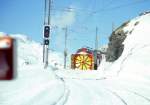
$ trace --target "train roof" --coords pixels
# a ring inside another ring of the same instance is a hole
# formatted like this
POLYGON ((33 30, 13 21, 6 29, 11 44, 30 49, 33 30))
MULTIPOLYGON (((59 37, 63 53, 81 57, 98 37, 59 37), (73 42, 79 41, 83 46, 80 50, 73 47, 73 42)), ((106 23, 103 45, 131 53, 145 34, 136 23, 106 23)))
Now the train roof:
POLYGON ((82 54, 93 53, 93 52, 92 48, 87 47, 83 47, 83 48, 78 49, 76 53, 82 54))

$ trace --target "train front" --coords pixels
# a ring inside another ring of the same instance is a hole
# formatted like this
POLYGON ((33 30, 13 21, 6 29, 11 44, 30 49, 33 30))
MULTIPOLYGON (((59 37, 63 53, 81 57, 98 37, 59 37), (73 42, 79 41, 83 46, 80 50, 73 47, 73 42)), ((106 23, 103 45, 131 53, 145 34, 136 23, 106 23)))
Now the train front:
POLYGON ((94 55, 92 50, 88 48, 83 48, 79 49, 76 53, 71 55, 71 67, 72 69, 83 70, 93 70, 94 68, 94 55))

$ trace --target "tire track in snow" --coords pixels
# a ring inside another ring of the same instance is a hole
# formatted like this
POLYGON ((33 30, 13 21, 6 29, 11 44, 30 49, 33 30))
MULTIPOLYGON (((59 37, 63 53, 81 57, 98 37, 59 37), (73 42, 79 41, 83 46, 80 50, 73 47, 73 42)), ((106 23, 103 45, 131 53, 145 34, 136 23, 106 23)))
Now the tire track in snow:
POLYGON ((64 86, 64 90, 62 95, 58 98, 59 99, 50 105, 63 105, 67 102, 70 92, 69 88, 66 86, 66 83, 64 79, 60 77, 55 73, 54 73, 57 79, 61 81, 62 82, 64 86))
MULTIPOLYGON (((140 99, 143 99, 150 103, 150 98, 146 97, 143 95, 141 95, 141 94, 134 91, 128 89, 122 88, 123 91, 125 92, 125 91, 129 93, 128 96, 129 94, 133 94, 137 97, 140 97, 140 99)), ((107 90, 113 94, 117 96, 116 97, 120 98, 125 105, 129 105, 128 104, 119 94, 118 96, 118 93, 113 91, 109 89, 105 89, 107 90)), ((115 91, 116 91, 116 90, 115 89, 115 91)))
MULTIPOLYGON (((104 87, 101 89, 103 93, 107 94, 106 93, 109 95, 111 94, 111 95, 115 97, 120 101, 122 101, 120 102, 124 104, 122 105, 128 105, 126 101, 120 96, 115 92, 112 91, 107 89, 104 87), (102 89, 103 89, 104 90, 102 90, 102 89)), ((100 95, 102 93, 98 90, 99 91, 96 90, 92 90, 96 92, 95 93, 100 95)), ((120 104, 119 103, 119 105, 120 105, 120 104)))
POLYGON ((133 91, 127 90, 127 91, 131 93, 144 99, 149 102, 150 102, 150 98, 144 96, 138 93, 133 91))
POLYGON ((128 105, 126 101, 120 96, 115 92, 111 90, 107 89, 105 89, 114 95, 119 99, 120 99, 120 100, 124 105, 128 105))
MULTIPOLYGON (((70 96, 71 98, 71 94, 72 96, 76 95, 76 92, 78 94, 74 101, 75 102, 81 102, 81 104, 83 100, 84 102, 85 103, 85 99, 87 103, 92 103, 88 101, 90 100, 88 99, 92 99, 91 93, 91 89, 90 89, 82 83, 84 82, 80 80, 76 80, 78 81, 71 79, 72 80, 68 79, 64 80, 66 81, 66 85, 68 86, 70 91, 72 94, 71 93, 70 96), (88 96, 87 94, 88 92, 88 96), (81 91, 78 91, 79 90, 81 91)), ((90 104, 85 104, 87 105, 92 105, 90 104)), ((71 105, 69 104, 67 103, 67 105, 71 105)), ((74 105, 76 103, 72 104, 74 105)))
POLYGON ((122 70, 124 65, 124 63, 129 57, 130 56, 131 56, 138 51, 141 50, 146 47, 150 47, 150 44, 145 44, 141 46, 139 46, 138 44, 136 45, 130 49, 130 50, 126 56, 121 62, 119 71, 117 72, 118 76, 119 74, 122 70))
MULTIPOLYGON (((95 94, 99 94, 100 96, 101 93, 102 92, 106 94, 107 92, 108 96, 110 94, 114 96, 119 100, 122 101, 120 102, 124 104, 122 105, 128 105, 128 103, 119 95, 117 95, 119 94, 109 89, 104 86, 105 87, 100 87, 102 88, 98 90, 98 91, 93 88, 95 87, 90 87, 94 89, 92 90, 95 91, 95 94), (100 91, 101 89, 101 92, 100 91)), ((99 87, 98 86, 98 88, 99 88, 99 87)))
MULTIPOLYGON (((51 84, 51 83, 47 84, 45 85, 47 86, 42 86, 45 88, 41 88, 41 89, 36 91, 36 95, 34 92, 34 95, 29 99, 31 100, 25 99, 24 100, 24 101, 20 103, 19 100, 17 101, 21 104, 16 104, 17 105, 31 105, 31 101, 32 103, 32 105, 37 105, 41 104, 43 104, 39 101, 39 103, 37 104, 35 100, 39 100, 41 98, 44 98, 49 97, 49 90, 51 90, 51 86, 50 88, 51 84)), ((26 92, 26 96, 29 96, 30 98, 30 94, 32 91, 28 92, 26 92)), ((17 100, 10 103, 14 104, 12 105, 15 105, 16 102, 17 100)), ((60 86, 60 83, 58 86, 58 84, 54 87, 53 88, 60 86)), ((45 99, 46 102, 49 100, 45 99)), ((30 89, 33 90, 33 89, 34 88, 30 89)), ((21 98, 21 97, 22 96, 18 97, 21 98)), ((58 97, 57 95, 56 99, 58 97)))
MULTIPOLYGON (((108 96, 110 96, 110 94, 115 97, 117 97, 114 99, 116 99, 122 103, 124 105, 128 105, 126 101, 120 96, 115 92, 112 91, 105 88, 106 87, 100 87, 102 88, 98 90, 100 91, 94 90, 96 89, 92 86, 91 88, 90 84, 89 86, 87 82, 86 85, 84 81, 79 81, 81 80, 75 81, 76 80, 72 81, 72 85, 73 84, 78 87, 79 87, 82 89, 80 89, 82 93, 84 90, 85 94, 87 94, 86 90, 87 90, 89 95, 91 98, 88 99, 94 99, 92 100, 91 100, 91 104, 95 98, 96 98, 102 101, 103 104, 103 99, 108 96), (104 93, 106 95, 107 96, 103 97, 104 93), (82 86, 83 88, 81 88, 82 86), (96 96, 98 97, 95 97, 96 96)), ((111 100, 110 103, 111 105, 111 100)), ((91 105, 90 103, 89 105, 91 105)))
POLYGON ((68 100, 70 92, 69 89, 61 98, 57 103, 56 105, 65 105, 68 100))

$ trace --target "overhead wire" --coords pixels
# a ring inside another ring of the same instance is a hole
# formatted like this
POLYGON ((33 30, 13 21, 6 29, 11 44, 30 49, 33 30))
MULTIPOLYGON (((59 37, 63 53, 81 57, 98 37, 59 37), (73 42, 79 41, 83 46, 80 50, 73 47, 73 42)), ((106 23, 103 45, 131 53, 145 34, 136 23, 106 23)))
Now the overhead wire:
POLYGON ((108 7, 110 3, 111 5, 113 1, 114 0, 109 1, 107 5, 108 6, 104 6, 99 10, 94 10, 93 7, 97 7, 95 6, 96 4, 96 0, 93 1, 95 2, 94 5, 92 7, 92 9, 75 8, 73 7, 67 8, 69 7, 65 8, 55 9, 53 8, 52 10, 62 11, 69 12, 74 12, 75 9, 76 15, 76 16, 81 16, 83 12, 85 16, 85 14, 89 15, 87 16, 86 17, 82 22, 78 20, 78 17, 76 21, 78 21, 78 23, 82 23, 80 25, 82 24, 82 27, 84 27, 86 26, 83 26, 83 22, 84 24, 85 25, 86 22, 87 24, 87 20, 92 17, 95 17, 93 15, 101 13, 101 12, 112 11, 116 9, 117 9, 129 6, 140 3, 148 1, 150 1, 150 0, 140 0, 124 4, 123 4, 109 8, 105 8, 103 7, 108 7), (80 12, 80 15, 78 15, 77 11, 78 12, 80 12))
POLYGON ((105 5, 109 6, 113 4, 111 3, 115 1, 114 0, 111 0, 105 5))
POLYGON ((116 9, 128 7, 136 4, 147 2, 149 2, 150 0, 140 0, 138 1, 131 2, 129 3, 123 4, 109 8, 103 9, 98 10, 94 12, 93 10, 94 15, 95 14, 108 11, 112 11, 116 9))
MULTIPOLYGON (((109 7, 113 5, 111 4, 115 1, 111 0, 107 3, 105 4, 107 5, 102 7, 98 10, 95 9, 97 0, 94 0, 95 3, 93 4, 91 9, 87 8, 89 9, 85 8, 87 9, 74 7, 56 8, 58 9, 53 8, 52 10, 56 11, 67 12, 76 12, 76 16, 78 16, 78 17, 86 14, 88 16, 85 16, 84 21, 79 20, 79 18, 76 18, 76 20, 79 26, 79 27, 86 29, 84 30, 89 32, 88 26, 86 24, 88 20, 94 17, 94 15, 99 14, 101 14, 103 12, 112 11, 118 9, 123 8, 134 5, 141 3, 147 2, 150 1, 150 0, 140 0, 132 2, 125 3, 111 7, 109 7)), ((80 34, 78 33, 82 34, 85 32, 81 31, 83 32, 77 31, 75 31, 79 29, 74 30, 76 29, 70 31, 80 34)))
MULTIPOLYGON (((96 11, 93 11, 93 9, 86 9, 82 8, 72 7, 69 9, 73 9, 77 11, 75 12, 79 12, 85 14, 92 14, 99 13, 107 11, 111 11, 116 9, 123 8, 134 5, 135 4, 144 3, 145 2, 149 2, 150 0, 140 0, 132 2, 131 2, 124 4, 119 5, 109 8, 103 8, 106 7, 111 6, 109 5, 113 3, 111 2, 115 2, 112 0, 109 2, 108 3, 106 6, 102 6, 104 7, 96 11)), ((65 12, 69 11, 67 12, 73 12, 66 9, 63 9, 68 7, 66 7, 62 8, 56 9, 53 10, 60 11, 67 11, 65 12)))
MULTIPOLYGON (((86 22, 87 24, 87 20, 92 17, 93 17, 94 14, 108 11, 113 11, 113 10, 121 8, 130 6, 141 3, 147 2, 150 0, 141 0, 139 1, 131 2, 124 4, 123 4, 109 8, 105 8, 103 7, 107 7, 109 6, 105 6, 101 7, 101 9, 97 11, 93 12, 95 11, 91 11, 90 15, 86 17, 85 22, 84 20, 85 23, 81 22, 83 23, 80 23, 80 26, 82 24, 83 25, 84 24, 85 25, 86 22)), ((114 0, 111 0, 107 5, 111 4, 113 1, 114 0)), ((96 10, 94 9, 92 8, 92 10, 96 10)), ((103 2, 103 1, 102 0, 102 2, 103 2)), ((94 5, 94 7, 95 7, 95 6, 94 5)))
MULTIPOLYGON (((85 18, 84 17, 84 21, 80 22, 81 21, 77 20, 80 24, 81 25, 83 26, 81 27, 85 27, 85 23, 87 23, 89 19, 93 18, 93 13, 91 11, 95 9, 93 8, 97 7, 95 6, 96 4, 96 0, 94 0, 93 5, 92 5, 90 10, 92 10, 90 11, 89 12, 85 18)), ((87 26, 86 28, 88 30, 89 30, 87 26)))
MULTIPOLYGON (((83 23, 85 25, 85 23, 87 23, 87 20, 90 18, 93 17, 94 14, 97 14, 102 12, 106 12, 106 11, 112 11, 116 9, 123 8, 123 7, 131 6, 136 4, 139 4, 139 3, 144 3, 144 2, 147 2, 150 1, 150 0, 139 0, 139 1, 130 2, 125 4, 121 4, 122 5, 115 6, 110 8, 106 8, 106 9, 103 7, 100 10, 97 10, 97 11, 91 11, 91 12, 89 11, 90 14, 84 19, 84 22, 83 21, 82 22, 78 21, 80 23, 80 25, 82 25, 83 26, 83 23)), ((111 4, 114 1, 112 0, 109 2, 111 4)), ((105 7, 108 7, 108 6, 105 6, 105 7)), ((93 7, 92 10, 94 10, 93 7)), ((109 5, 109 4, 106 4, 109 5)), ((94 4, 95 5, 95 4, 94 4)), ((94 6, 95 7, 95 6, 94 6)))

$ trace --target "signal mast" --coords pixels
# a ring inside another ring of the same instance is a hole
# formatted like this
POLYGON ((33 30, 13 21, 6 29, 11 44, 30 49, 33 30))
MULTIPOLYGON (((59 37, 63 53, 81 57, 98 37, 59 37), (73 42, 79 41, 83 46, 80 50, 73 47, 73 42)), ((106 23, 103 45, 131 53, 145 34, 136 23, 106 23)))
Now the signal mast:
POLYGON ((47 68, 48 64, 48 58, 49 44, 49 39, 51 30, 50 23, 51 25, 50 21, 51 13, 50 14, 51 10, 50 12, 51 8, 51 0, 45 0, 45 4, 44 15, 44 28, 43 43, 43 58, 44 68, 47 68))

